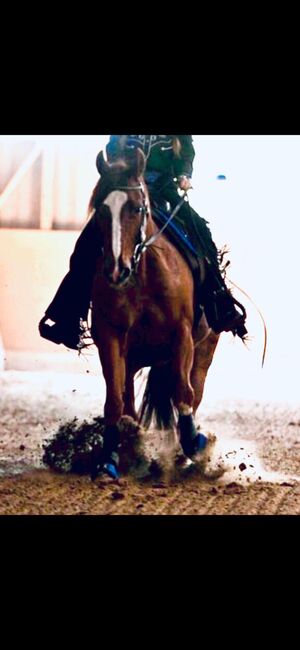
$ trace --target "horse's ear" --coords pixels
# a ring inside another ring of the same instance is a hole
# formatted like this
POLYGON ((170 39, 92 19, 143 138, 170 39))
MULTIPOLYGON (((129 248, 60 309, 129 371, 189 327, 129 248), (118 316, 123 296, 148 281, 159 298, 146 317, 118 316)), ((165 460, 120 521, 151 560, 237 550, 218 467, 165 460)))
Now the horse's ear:
POLYGON ((145 156, 143 152, 140 148, 136 148, 132 151, 128 151, 126 155, 126 159, 129 164, 132 174, 137 178, 143 175, 145 171, 146 165, 146 160, 145 156))
POLYGON ((104 158, 103 151, 100 151, 100 152, 97 157, 96 162, 96 166, 98 171, 101 176, 109 171, 110 167, 108 163, 106 162, 104 158))

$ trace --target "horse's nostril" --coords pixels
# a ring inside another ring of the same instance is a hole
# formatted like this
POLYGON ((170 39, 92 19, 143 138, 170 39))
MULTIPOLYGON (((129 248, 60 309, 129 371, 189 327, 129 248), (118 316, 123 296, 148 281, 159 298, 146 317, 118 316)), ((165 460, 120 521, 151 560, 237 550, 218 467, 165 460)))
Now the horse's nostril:
POLYGON ((127 267, 125 267, 121 270, 120 275, 120 279, 121 281, 125 281, 130 275, 131 271, 131 269, 127 267))
POLYGON ((112 284, 117 285, 122 284, 130 277, 131 273, 131 269, 128 267, 124 267, 120 269, 117 266, 113 271, 109 270, 111 271, 105 270, 104 272, 105 276, 110 284, 112 284))
POLYGON ((104 275, 109 283, 115 283, 118 281, 119 275, 117 268, 112 271, 107 269, 104 269, 104 275))

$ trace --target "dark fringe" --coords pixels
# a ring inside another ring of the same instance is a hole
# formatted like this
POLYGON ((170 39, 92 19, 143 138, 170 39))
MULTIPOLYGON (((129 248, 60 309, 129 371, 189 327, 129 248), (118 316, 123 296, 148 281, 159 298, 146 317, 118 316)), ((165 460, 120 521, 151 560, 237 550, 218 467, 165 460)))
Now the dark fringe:
POLYGON ((225 244, 222 249, 218 250, 218 262, 221 274, 222 276, 225 281, 227 270, 231 263, 230 260, 224 260, 225 256, 227 256, 230 252, 230 251, 225 244))

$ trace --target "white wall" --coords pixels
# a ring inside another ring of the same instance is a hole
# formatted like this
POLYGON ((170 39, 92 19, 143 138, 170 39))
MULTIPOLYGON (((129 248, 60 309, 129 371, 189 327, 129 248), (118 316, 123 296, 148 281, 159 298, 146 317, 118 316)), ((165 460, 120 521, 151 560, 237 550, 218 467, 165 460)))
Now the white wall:
POLYGON ((195 166, 194 183, 195 190, 191 194, 191 202, 201 215, 210 221, 210 226, 217 245, 227 244, 231 250, 229 257, 232 262, 228 276, 249 294, 262 311, 268 328, 268 343, 267 356, 264 369, 260 370, 260 360, 263 344, 263 330, 260 318, 252 305, 236 290, 235 295, 247 308, 249 315, 249 333, 253 338, 248 351, 229 334, 223 335, 207 384, 206 398, 223 396, 291 400, 299 401, 299 386, 298 371, 300 359, 298 334, 300 319, 299 292, 299 242, 300 197, 299 188, 300 166, 300 136, 194 136, 197 157, 195 166), (216 180, 217 174, 225 174, 227 181, 216 180))

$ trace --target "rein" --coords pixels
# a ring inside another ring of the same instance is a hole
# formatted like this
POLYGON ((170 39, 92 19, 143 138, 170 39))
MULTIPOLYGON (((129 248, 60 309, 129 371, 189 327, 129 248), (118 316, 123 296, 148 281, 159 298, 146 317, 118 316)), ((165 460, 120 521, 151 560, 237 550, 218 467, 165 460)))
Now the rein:
POLYGON ((140 252, 144 252, 143 248, 144 249, 148 248, 150 246, 155 243, 155 242, 160 236, 164 231, 175 216, 182 206, 184 202, 187 195, 185 191, 184 195, 172 212, 170 216, 166 222, 161 229, 142 244, 142 251, 140 252))
MULTIPOLYGON (((178 212, 184 203, 187 196, 187 192, 183 192, 185 193, 177 205, 171 213, 168 219, 161 229, 149 238, 142 242, 137 245, 133 254, 134 272, 136 272, 139 263, 142 255, 151 246, 152 246, 163 233, 169 224, 178 212)), ((118 186, 114 189, 121 191, 125 191, 140 190, 143 195, 143 206, 137 209, 137 211, 143 213, 145 215, 149 215, 149 210, 146 205, 146 197, 143 186, 142 184, 135 186, 118 186)))

